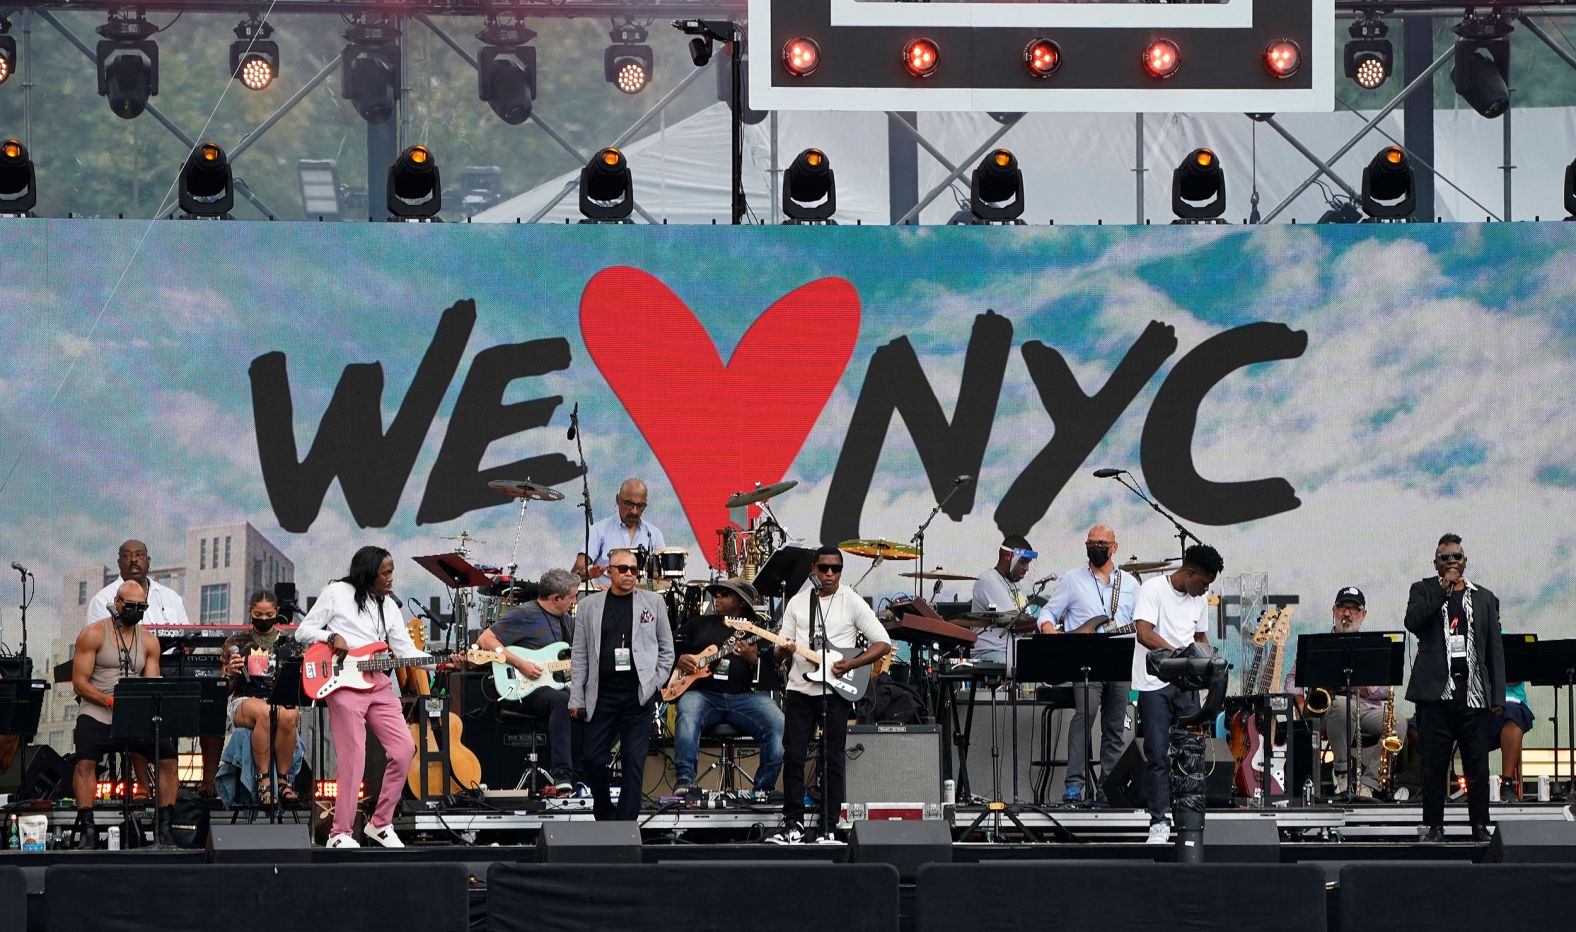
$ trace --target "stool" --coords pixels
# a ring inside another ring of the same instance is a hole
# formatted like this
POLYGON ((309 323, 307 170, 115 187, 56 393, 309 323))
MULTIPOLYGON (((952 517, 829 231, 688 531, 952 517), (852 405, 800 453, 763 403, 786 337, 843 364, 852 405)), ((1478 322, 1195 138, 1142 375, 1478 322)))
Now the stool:
POLYGON ((741 740, 749 740, 747 735, 727 723, 718 723, 704 730, 701 738, 719 742, 720 748, 718 759, 708 766, 705 771, 699 774, 696 781, 698 786, 713 770, 720 770, 720 790, 726 793, 738 793, 739 789, 736 777, 742 777, 747 787, 753 788, 753 776, 738 763, 735 754, 734 745, 741 740))
POLYGON ((540 766, 539 751, 544 724, 541 719, 507 703, 498 703, 498 711, 500 724, 517 726, 527 739, 526 763, 519 780, 514 788, 540 795, 545 787, 555 786, 555 782, 550 774, 540 766))

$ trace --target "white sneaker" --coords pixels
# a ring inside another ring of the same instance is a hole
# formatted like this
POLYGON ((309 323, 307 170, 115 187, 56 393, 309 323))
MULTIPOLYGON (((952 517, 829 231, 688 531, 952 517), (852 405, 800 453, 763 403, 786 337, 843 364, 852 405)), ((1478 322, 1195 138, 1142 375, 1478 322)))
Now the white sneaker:
POLYGON ((801 826, 796 823, 790 823, 785 825, 776 832, 766 837, 765 842, 780 845, 795 845, 804 843, 804 836, 801 826))
POLYGON ((1147 844, 1167 844, 1170 840, 1170 824, 1165 821, 1154 822, 1150 825, 1146 841, 1147 844))
POLYGON ((825 845, 837 845, 845 843, 838 838, 835 830, 829 830, 823 834, 818 835, 814 840, 814 844, 825 845))
POLYGON ((326 848, 358 848, 362 846, 356 841, 352 835, 344 833, 336 833, 331 835, 327 842, 326 848))
POLYGON ((401 848, 405 847, 393 828, 392 824, 379 828, 368 823, 364 830, 365 837, 383 847, 388 848, 401 848))

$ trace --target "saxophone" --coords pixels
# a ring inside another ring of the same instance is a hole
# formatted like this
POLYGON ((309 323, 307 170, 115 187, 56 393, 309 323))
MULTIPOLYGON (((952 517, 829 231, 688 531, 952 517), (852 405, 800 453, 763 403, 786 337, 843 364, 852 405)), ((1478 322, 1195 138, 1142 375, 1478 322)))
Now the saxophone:
POLYGON ((1393 759, 1402 747, 1402 742, 1396 731, 1395 707, 1395 689, 1392 684, 1385 704, 1382 721, 1381 750, 1377 779, 1378 787, 1381 793, 1389 794, 1394 774, 1393 759))

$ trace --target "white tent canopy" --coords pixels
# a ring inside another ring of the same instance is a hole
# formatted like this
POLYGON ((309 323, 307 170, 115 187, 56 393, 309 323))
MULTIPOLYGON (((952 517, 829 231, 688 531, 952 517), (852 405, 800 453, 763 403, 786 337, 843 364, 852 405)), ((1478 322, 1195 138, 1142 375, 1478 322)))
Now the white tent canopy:
MULTIPOLYGON (((1111 114, 1028 114, 997 142, 1017 153, 1024 175, 1028 223, 1133 223, 1136 219, 1137 117, 1111 114)), ((888 116, 880 113, 782 111, 762 124, 745 127, 744 179, 754 217, 769 223, 779 218, 771 197, 773 169, 784 170, 800 150, 813 146, 826 151, 837 177, 838 219, 841 223, 889 224, 888 116)), ((1256 165, 1260 212, 1265 215, 1313 171, 1315 167, 1272 129, 1238 114, 1151 114, 1143 117, 1145 215, 1152 222, 1169 222, 1171 169, 1193 148, 1207 145, 1219 154, 1227 179, 1227 220, 1238 223, 1248 215, 1256 165)), ((660 222, 692 224, 728 223, 730 206, 730 128, 726 106, 717 104, 624 146, 634 177, 636 202, 660 222)), ((1489 121, 1466 108, 1436 111, 1436 212, 1445 220, 1503 219, 1505 118, 1489 121)), ((1561 191, 1564 168, 1576 154, 1576 108, 1534 108, 1513 111, 1513 220, 1563 218, 1561 191)), ((918 125, 926 140, 955 164, 968 158, 1002 127, 985 114, 921 112, 918 125)), ((473 217, 478 223, 530 220, 568 186, 569 193, 541 218, 545 223, 579 219, 574 170, 473 217)), ((1328 158, 1372 116, 1344 111, 1331 114, 1284 114, 1276 120, 1318 156, 1328 158)), ((1333 165, 1347 183, 1360 190, 1362 167, 1383 147, 1403 137, 1398 110, 1333 165)), ((1313 222, 1327 209, 1323 193, 1315 185, 1298 197, 1276 222, 1313 222)), ((922 224, 943 224, 959 209, 955 196, 944 191, 920 214, 922 224)), ((940 183, 947 171, 923 149, 919 154, 920 197, 940 183)), ((967 198, 967 172, 953 190, 967 198)))

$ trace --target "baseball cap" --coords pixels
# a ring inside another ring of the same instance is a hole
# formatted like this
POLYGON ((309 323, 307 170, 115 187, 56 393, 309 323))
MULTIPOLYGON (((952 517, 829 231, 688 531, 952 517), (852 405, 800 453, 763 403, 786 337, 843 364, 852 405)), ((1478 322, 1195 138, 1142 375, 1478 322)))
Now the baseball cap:
POLYGON ((1347 586, 1339 590, 1336 595, 1334 601, 1335 604, 1348 601, 1357 603, 1359 606, 1366 607, 1366 600, 1364 594, 1360 589, 1354 586, 1347 586))

